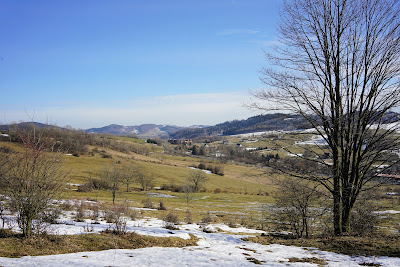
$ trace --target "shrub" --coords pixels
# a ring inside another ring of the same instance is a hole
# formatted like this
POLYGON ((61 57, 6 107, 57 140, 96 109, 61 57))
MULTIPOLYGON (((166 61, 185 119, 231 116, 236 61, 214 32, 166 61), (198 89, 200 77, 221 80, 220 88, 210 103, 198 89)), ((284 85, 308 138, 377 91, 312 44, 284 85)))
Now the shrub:
POLYGON ((201 221, 203 224, 208 224, 212 222, 212 220, 211 216, 207 215, 203 217, 201 221))
POLYGON ((123 204, 119 205, 115 205, 110 209, 108 209, 105 211, 107 215, 107 223, 109 224, 107 228, 107 232, 111 232, 114 234, 121 235, 125 233, 126 233, 127 216, 129 216, 129 208, 126 201, 123 204))
POLYGON ((186 221, 188 224, 192 224, 193 223, 192 216, 191 212, 188 210, 187 213, 186 217, 186 221))
POLYGON ((79 185, 77 191, 80 192, 91 192, 93 188, 92 187, 90 184, 86 183, 85 184, 79 185))
POLYGON ((198 166, 199 169, 203 169, 203 171, 206 167, 205 163, 201 162, 198 166))
POLYGON ((92 204, 94 205, 90 205, 89 208, 91 211, 92 212, 90 218, 91 219, 95 221, 97 221, 99 217, 100 213, 99 207, 98 204, 92 204))
POLYGON ((149 197, 147 198, 146 199, 142 201, 144 208, 148 208, 153 209, 154 207, 153 203, 149 197))
POLYGON ((23 153, 16 153, 8 154, 0 153, 0 176, 6 186, 2 188, 2 192, 9 197, 9 202, 10 208, 15 210, 18 215, 16 219, 19 227, 24 237, 30 237, 37 226, 36 223, 40 223, 42 214, 51 207, 53 200, 59 196, 64 188, 68 178, 68 174, 62 167, 62 158, 66 151, 59 148, 55 148, 54 139, 36 131, 41 129, 29 129, 26 127, 23 129, 17 129, 16 133, 23 144, 23 153), (3 163, 3 157, 7 157, 5 163, 3 163))
POLYGON ((41 220, 44 222, 52 224, 56 224, 57 222, 57 220, 60 216, 62 212, 61 208, 57 206, 54 206, 44 211, 41 217, 41 220))
POLYGON ((180 229, 175 225, 179 224, 179 220, 178 216, 171 212, 169 212, 164 218, 163 227, 170 230, 175 230, 180 229))
POLYGON ((211 171, 215 174, 222 176, 224 175, 224 167, 221 165, 215 165, 213 169, 211 171))
POLYGON ((103 180, 92 178, 90 178, 86 183, 79 186, 77 191, 80 192, 90 192, 93 190, 97 190, 101 189, 108 190, 110 189, 110 185, 107 180, 101 179, 103 180))
POLYGON ((85 213, 86 205, 83 201, 80 201, 80 202, 76 207, 75 221, 79 222, 83 222, 85 217, 85 213))
POLYGON ((202 162, 198 164, 198 169, 204 170, 208 170, 215 174, 222 176, 224 175, 224 168, 222 164, 218 164, 216 165, 212 163, 208 163, 207 165, 203 162, 202 162))
POLYGON ((377 216, 374 212, 374 206, 366 201, 362 199, 355 205, 355 206, 352 211, 351 218, 350 216, 350 221, 351 225, 350 225, 352 232, 353 232, 359 235, 366 235, 372 233, 377 222, 377 216))
POLYGON ((158 210, 166 210, 166 207, 163 201, 161 200, 160 199, 159 204, 158 210))
POLYGON ((102 153, 102 158, 112 158, 112 155, 106 153, 102 153))

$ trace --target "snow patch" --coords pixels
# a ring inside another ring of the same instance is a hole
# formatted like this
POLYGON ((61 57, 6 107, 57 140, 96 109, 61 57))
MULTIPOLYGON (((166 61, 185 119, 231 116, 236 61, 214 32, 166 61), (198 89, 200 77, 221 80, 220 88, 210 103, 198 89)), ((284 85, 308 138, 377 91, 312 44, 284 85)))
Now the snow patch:
POLYGON ((200 170, 206 173, 207 174, 212 174, 212 172, 208 170, 204 170, 197 168, 193 167, 189 167, 190 169, 195 170, 200 170))
MULTIPOLYGON (((189 239, 191 234, 199 238, 197 246, 179 248, 173 247, 155 247, 139 249, 120 249, 42 256, 27 256, 19 258, 10 258, 0 257, 0 266, 56 266, 60 267, 67 266, 212 266, 234 266, 255 266, 251 259, 256 259, 264 265, 271 266, 311 266, 307 263, 289 263, 289 258, 317 258, 326 262, 328 266, 358 266, 362 263, 371 262, 385 266, 400 266, 400 258, 388 257, 380 257, 350 256, 319 250, 315 248, 307 248, 274 244, 264 245, 241 240, 247 235, 236 235, 220 233, 221 230, 228 233, 247 234, 258 234, 262 231, 242 227, 234 228, 221 224, 212 224, 202 227, 196 224, 185 224, 179 225, 180 230, 168 230, 162 227, 164 221, 153 218, 144 218, 136 221, 127 220, 127 231, 145 235, 163 237, 172 236, 189 239), (204 227, 213 232, 203 232, 204 227)), ((89 232, 97 233, 107 228, 108 224, 102 221, 94 225, 90 219, 80 223, 72 221, 72 212, 68 212, 59 220, 60 224, 51 225, 52 230, 59 234, 83 234, 89 232)))

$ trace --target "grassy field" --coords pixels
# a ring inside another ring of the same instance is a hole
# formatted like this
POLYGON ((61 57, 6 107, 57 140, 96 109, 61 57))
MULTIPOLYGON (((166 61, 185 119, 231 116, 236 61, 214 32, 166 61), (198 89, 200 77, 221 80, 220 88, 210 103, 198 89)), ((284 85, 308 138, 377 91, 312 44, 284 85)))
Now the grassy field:
MULTIPOLYGON (((207 174, 208 179, 204 187, 200 192, 190 195, 188 203, 188 195, 170 188, 178 188, 184 184, 185 180, 192 170, 188 167, 198 166, 200 162, 219 164, 209 158, 169 155, 163 153, 163 147, 146 143, 140 139, 124 137, 112 137, 119 142, 136 143, 147 146, 150 153, 146 155, 137 154, 132 152, 124 153, 107 148, 101 153, 89 153, 79 156, 65 155, 62 170, 69 173, 69 184, 64 191, 62 198, 71 199, 86 199, 108 204, 112 203, 112 195, 110 191, 104 190, 92 190, 88 192, 78 192, 78 186, 86 183, 91 179, 100 179, 102 170, 111 164, 140 166, 148 176, 153 177, 153 189, 146 191, 140 191, 140 185, 136 183, 129 184, 130 189, 127 193, 125 184, 120 184, 116 194, 116 203, 129 203, 130 207, 143 208, 146 201, 151 201, 156 209, 161 201, 167 210, 150 210, 142 211, 142 215, 164 218, 168 212, 173 212, 183 221, 188 220, 188 210, 190 211, 191 221, 197 222, 207 217, 211 217, 213 221, 226 223, 232 225, 242 224, 255 228, 260 227, 263 205, 274 203, 274 196, 278 190, 276 181, 280 180, 284 177, 275 171, 266 167, 256 166, 227 162, 223 164, 224 175, 207 174), (103 155, 108 155, 107 159, 103 155)), ((271 153, 278 153, 282 157, 287 156, 287 152, 275 146, 278 141, 280 146, 289 147, 294 153, 304 153, 304 146, 295 145, 297 141, 308 141, 312 135, 308 134, 291 133, 276 136, 256 137, 249 138, 245 141, 237 137, 228 138, 228 143, 234 144, 239 143, 246 147, 267 147, 271 153)), ((391 191, 399 191, 399 185, 385 185, 373 192, 380 196, 374 201, 380 210, 400 210, 400 204, 399 197, 385 195, 391 191)), ((399 221, 400 214, 392 214, 381 220, 380 229, 385 232, 395 231, 399 221)), ((16 151, 21 151, 21 146, 15 143, 1 142, 0 146, 6 146, 16 151)), ((88 146, 88 151, 100 151, 104 148, 88 146)), ((219 141, 212 145, 221 145, 219 141)))
MULTIPOLYGON (((146 143, 141 139, 113 136, 114 141, 129 144, 135 144, 146 148, 142 154, 132 152, 124 153, 105 147, 86 146, 88 152, 78 155, 65 154, 61 163, 61 171, 69 173, 69 180, 60 198, 64 200, 71 200, 74 204, 62 203, 60 208, 71 213, 74 220, 107 220, 105 214, 119 207, 128 207, 126 215, 133 220, 149 217, 165 220, 167 216, 175 215, 178 223, 223 223, 231 227, 244 226, 250 228, 276 231, 276 221, 272 221, 271 207, 275 204, 274 196, 280 193, 279 182, 286 178, 283 174, 265 166, 258 166, 230 161, 221 162, 210 157, 189 156, 184 153, 180 155, 171 155, 164 153, 164 147, 146 143), (130 182, 128 192, 125 184, 120 183, 116 194, 115 205, 112 204, 112 194, 110 190, 102 189, 81 190, 83 185, 94 179, 101 180, 103 170, 114 166, 136 166, 153 179, 151 190, 142 191, 140 183, 130 182), (180 189, 192 171, 191 167, 198 167, 200 163, 207 165, 222 166, 224 175, 206 174, 207 180, 200 192, 187 194, 180 189), (101 217, 92 218, 95 210, 102 212, 101 217), (79 215, 81 209, 87 211, 79 215)), ((291 238, 267 235, 263 236, 255 235, 245 240, 265 244, 278 244, 311 247, 316 247, 324 250, 352 255, 359 254, 399 257, 400 207, 400 197, 387 192, 400 192, 400 186, 386 184, 369 192, 369 203, 381 212, 373 234, 366 236, 348 236, 334 237, 327 235, 323 227, 312 225, 313 231, 310 238, 291 238)), ((133 233, 119 234, 104 232, 100 234, 64 235, 35 235, 27 240, 17 234, 1 228, 0 233, 0 257, 20 257, 26 255, 43 255, 112 249, 128 249, 155 246, 173 246, 178 247, 196 245, 197 239, 193 236, 189 239, 142 236, 133 233)), ((312 139, 312 134, 291 133, 261 137, 251 137, 246 140, 236 137, 228 138, 228 144, 235 146, 239 144, 246 148, 264 148, 254 153, 270 154, 288 157, 288 152, 302 154, 309 145, 296 143, 312 139)), ((5 147, 17 152, 23 151, 22 146, 16 143, 0 142, 0 147, 5 147)), ((224 144, 220 141, 209 145, 215 149, 224 144)), ((168 151, 173 151, 175 147, 166 143, 168 151)), ((328 198, 322 205, 329 206, 331 202, 328 198)), ((293 257, 293 262, 302 261, 293 257)), ((200 147, 205 144, 196 144, 200 147)))
MULTIPOLYGON (((254 216, 260 216, 259 210, 262 203, 273 203, 271 196, 276 189, 271 181, 273 177, 270 170, 248 166, 237 165, 229 163, 224 165, 225 176, 207 174, 208 180, 201 192, 190 195, 189 208, 193 221, 199 221, 205 216, 212 215, 217 221, 241 222, 243 217, 254 216)), ((185 157, 164 156, 164 161, 141 155, 128 155, 118 152, 106 151, 114 157, 110 159, 84 156, 76 157, 68 155, 64 157, 65 161, 63 169, 71 172, 69 184, 74 184, 64 193, 64 197, 75 199, 89 199, 107 203, 111 203, 111 193, 105 190, 94 190, 90 192, 77 192, 78 184, 85 184, 91 178, 99 178, 103 167, 120 160, 122 165, 131 164, 141 167, 146 173, 154 178, 154 187, 178 187, 184 184, 185 179, 191 172, 190 166, 197 166, 201 160, 185 157)), ((117 203, 128 201, 132 207, 143 207, 143 202, 149 197, 156 208, 162 200, 168 211, 173 210, 183 220, 187 215, 187 198, 185 193, 173 192, 162 190, 139 191, 139 184, 132 183, 130 187, 130 191, 126 193, 125 186, 121 184, 116 196, 117 203), (172 197, 158 197, 157 194, 165 194, 172 197)), ((165 217, 166 211, 146 211, 149 216, 161 218, 165 217)))

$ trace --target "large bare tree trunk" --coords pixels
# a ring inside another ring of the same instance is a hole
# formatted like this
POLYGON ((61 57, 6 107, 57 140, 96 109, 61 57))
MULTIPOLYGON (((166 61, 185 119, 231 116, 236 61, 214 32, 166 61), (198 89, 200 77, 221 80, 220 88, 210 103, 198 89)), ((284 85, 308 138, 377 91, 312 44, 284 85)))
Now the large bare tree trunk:
POLYGON ((400 2, 395 0, 291 0, 284 1, 278 30, 280 43, 273 52, 266 53, 269 60, 276 68, 269 67, 263 69, 261 79, 268 87, 253 94, 262 102, 254 102, 250 107, 265 111, 283 110, 302 115, 325 141, 327 145, 314 150, 314 161, 330 169, 329 175, 317 173, 300 173, 293 169, 287 171, 298 177, 319 182, 332 194, 334 231, 336 235, 349 231, 351 211, 360 192, 368 188, 368 184, 378 172, 385 171, 382 167, 394 165, 399 161, 390 156, 391 152, 400 148, 399 129, 400 115, 392 112, 400 103, 400 2), (320 149, 331 158, 327 161, 322 157, 320 149))

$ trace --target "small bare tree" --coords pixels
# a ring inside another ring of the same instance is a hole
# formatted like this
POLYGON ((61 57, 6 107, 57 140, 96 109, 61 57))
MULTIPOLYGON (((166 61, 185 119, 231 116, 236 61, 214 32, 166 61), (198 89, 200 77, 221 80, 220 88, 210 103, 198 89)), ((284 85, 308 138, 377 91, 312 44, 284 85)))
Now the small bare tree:
POLYGON ((137 166, 135 168, 135 178, 136 182, 140 184, 142 190, 145 191, 152 187, 153 185, 153 180, 154 180, 153 176, 145 172, 141 167, 137 166))
POLYGON ((34 225, 34 220, 39 220, 41 215, 49 208, 52 200, 60 196, 60 194, 67 181, 67 173, 61 170, 63 151, 59 149, 53 150, 55 143, 51 138, 45 138, 41 135, 37 135, 35 127, 18 129, 18 137, 22 142, 24 151, 10 155, 6 165, 3 169, 3 178, 7 185, 5 191, 9 198, 10 207, 17 212, 17 222, 25 237, 31 236, 34 225))
POLYGON ((123 165, 122 169, 121 170, 121 177, 123 182, 126 186, 126 192, 129 192, 129 187, 133 180, 134 180, 135 176, 135 168, 131 165, 123 165))
POLYGON ((116 193, 119 188, 119 187, 121 180, 121 168, 115 164, 107 164, 109 165, 105 165, 101 173, 101 177, 103 180, 108 186, 112 194, 112 199, 114 205, 115 203, 116 193))
POLYGON ((186 183, 191 185, 193 190, 193 192, 198 192, 204 185, 207 181, 208 179, 206 175, 203 171, 199 170, 191 170, 189 174, 186 178, 186 183))
POLYGON ((183 185, 181 189, 182 191, 185 195, 185 197, 187 205, 187 221, 188 223, 192 223, 192 219, 189 204, 192 199, 193 201, 195 191, 193 185, 189 183, 187 183, 183 185))

